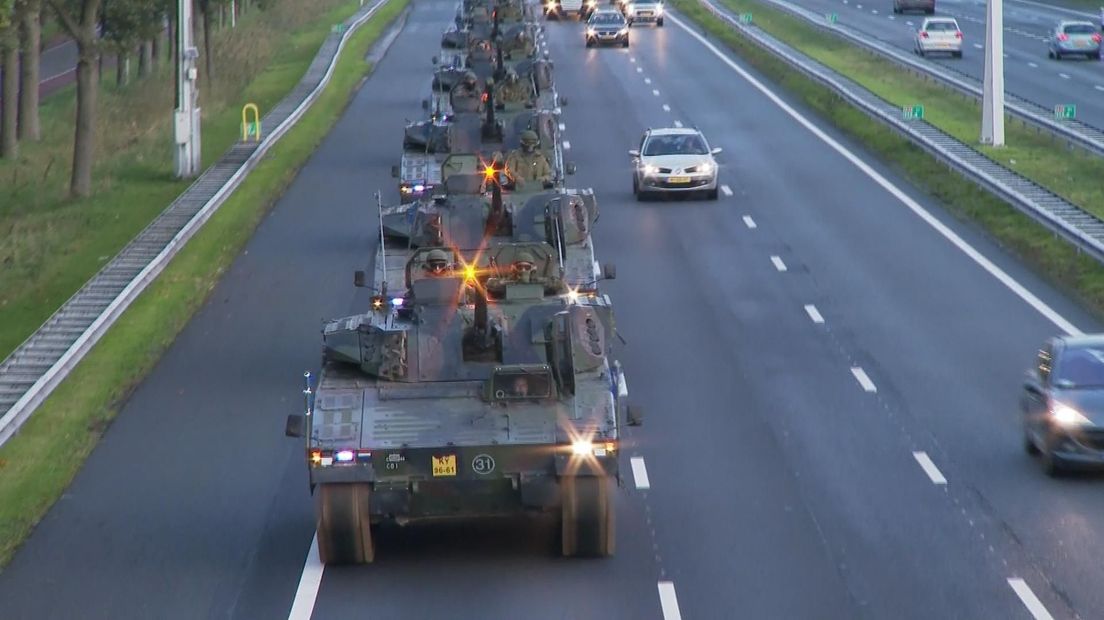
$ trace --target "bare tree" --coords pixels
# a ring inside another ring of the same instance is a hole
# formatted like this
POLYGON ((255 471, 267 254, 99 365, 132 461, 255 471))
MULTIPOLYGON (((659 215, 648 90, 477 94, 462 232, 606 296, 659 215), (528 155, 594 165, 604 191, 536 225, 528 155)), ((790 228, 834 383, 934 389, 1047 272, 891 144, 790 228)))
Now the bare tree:
POLYGON ((97 96, 99 77, 98 63, 101 53, 101 47, 97 32, 97 26, 100 16, 102 0, 48 0, 66 31, 78 46, 77 79, 77 109, 70 193, 71 197, 87 197, 91 192, 92 174, 95 152, 95 127, 97 116, 97 96))
POLYGON ((21 5, 16 11, 21 14, 20 27, 20 44, 22 55, 20 70, 20 91, 18 136, 20 140, 38 141, 41 136, 39 113, 39 93, 41 38, 41 0, 21 0, 21 5))
POLYGON ((17 128, 18 104, 18 73, 19 55, 16 31, 17 22, 13 2, 9 0, 0 0, 0 69, 2 76, 0 87, 2 94, 2 105, 0 105, 0 158, 14 158, 18 152, 17 128))

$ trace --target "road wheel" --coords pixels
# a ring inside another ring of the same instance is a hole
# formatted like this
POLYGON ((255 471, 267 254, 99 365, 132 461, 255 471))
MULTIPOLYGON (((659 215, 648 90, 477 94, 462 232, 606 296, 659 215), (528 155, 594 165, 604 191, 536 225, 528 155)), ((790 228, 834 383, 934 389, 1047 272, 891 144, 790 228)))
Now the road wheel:
POLYGON ((929 15, 936 13, 934 8, 929 8, 931 9, 925 9, 925 13, 929 15))
POLYGON ((610 495, 610 479, 603 476, 593 477, 566 477, 561 479, 562 503, 562 554, 566 557, 576 556, 603 557, 613 555, 615 542, 614 523, 614 510, 610 495))
POLYGON ((1057 62, 1058 61, 1062 60, 1062 53, 1056 50, 1054 53, 1054 58, 1057 62))
POLYGON ((319 557, 323 564, 363 564, 372 562, 375 556, 370 526, 370 513, 369 509, 370 489, 367 483, 331 483, 318 485, 316 496, 316 513, 319 557))
POLYGON ((628 38, 626 37, 622 45, 624 48, 628 48, 630 47, 630 43, 628 38))
POLYGON ((924 57, 926 56, 926 53, 922 47, 917 49, 919 56, 924 57))
POLYGON ((957 51, 952 54, 954 58, 959 58, 960 60, 963 56, 963 52, 961 51, 957 51))
POLYGON ((707 191, 706 196, 708 200, 717 200, 719 195, 717 190, 719 189, 715 188, 707 191))
POLYGON ((593 47, 593 43, 588 38, 585 42, 585 46, 588 48, 589 48, 593 47))
POLYGON ((1025 428, 1024 435, 1024 448, 1026 453, 1032 456, 1040 455, 1040 451, 1031 437, 1025 428))
POLYGON ((656 23, 657 25, 657 27, 663 27, 664 23, 664 19, 662 18, 658 18, 656 23))
POLYGON ((1064 468, 1062 464, 1053 454, 1049 448, 1043 450, 1041 456, 1041 462, 1044 473, 1050 477, 1060 477, 1064 472, 1064 468))

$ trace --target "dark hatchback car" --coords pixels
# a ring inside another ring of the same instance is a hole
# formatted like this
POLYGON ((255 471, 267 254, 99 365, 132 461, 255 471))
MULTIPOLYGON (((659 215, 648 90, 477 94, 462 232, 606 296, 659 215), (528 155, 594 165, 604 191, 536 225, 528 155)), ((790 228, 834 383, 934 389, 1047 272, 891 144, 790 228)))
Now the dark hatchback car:
POLYGON ((1039 352, 1035 368, 1028 371, 1021 402, 1024 417, 1025 447, 1029 454, 1039 454, 1046 474, 1054 476, 1073 468, 1104 468, 1104 335, 1059 337, 1049 340, 1039 352))
POLYGON ((585 32, 586 47, 591 47, 595 45, 608 44, 619 45, 623 47, 629 47, 629 25, 626 19, 619 11, 604 9, 595 12, 587 22, 585 32))

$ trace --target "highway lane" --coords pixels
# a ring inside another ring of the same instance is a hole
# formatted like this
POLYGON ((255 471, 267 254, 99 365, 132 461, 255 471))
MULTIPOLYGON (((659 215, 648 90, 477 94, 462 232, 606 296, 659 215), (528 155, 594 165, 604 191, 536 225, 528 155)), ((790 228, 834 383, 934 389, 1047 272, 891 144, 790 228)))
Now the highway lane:
MULTIPOLYGON (((1092 479, 1053 483, 1020 454, 1013 393, 1037 343, 1054 329, 873 183, 788 118, 671 22, 663 31, 636 29, 631 50, 583 50, 579 24, 550 24, 548 34, 567 108, 568 158, 579 161, 578 185, 595 187, 604 212, 597 229, 599 258, 618 262, 620 279, 611 283, 633 398, 647 407, 647 426, 632 432, 632 453, 646 459, 652 489, 619 493, 619 556, 600 562, 564 561, 547 552, 548 524, 525 520, 387 531, 376 566, 325 571, 314 618, 371 612, 383 617, 661 617, 656 580, 673 581, 684 617, 1028 617, 1005 578, 1021 575, 1059 618, 1065 607, 1045 583, 1051 577, 1083 617, 1099 616, 1098 530, 1089 519, 1100 512, 1092 479), (627 155, 644 126, 676 121, 699 124, 726 153, 725 182, 735 193, 715 203, 636 204, 630 196, 627 155), (950 482, 933 486, 911 453, 927 450, 950 482), (865 369, 879 391, 867 394, 849 371, 853 364, 865 369), (1073 517, 1085 520, 1078 530, 1051 527, 1073 517), (811 322, 805 304, 815 304, 826 324, 811 322), (1057 541, 1077 533, 1060 553, 1057 541)), ((82 473, 0 578, 0 599, 13 617, 280 617, 288 612, 311 537, 312 517, 299 446, 279 435, 283 414, 299 409, 299 372, 317 363, 318 318, 353 312, 367 301, 350 288, 348 273, 368 261, 373 247, 371 191, 394 187, 387 171, 396 158, 403 117, 414 117, 429 74, 428 56, 451 13, 450 3, 418 1, 409 25, 182 337, 132 397, 82 473)), ((1082 327, 1097 326, 985 240, 953 223, 975 245, 1082 327)))
MULTIPOLYGON (((771 221, 770 214, 783 205, 796 216, 863 204, 872 213, 897 213, 912 227, 893 200, 783 116, 689 38, 670 26, 662 30, 634 29, 634 49, 589 51, 579 80, 589 85, 567 110, 572 151, 613 164, 581 167, 580 179, 592 178, 605 207, 597 237, 604 252, 614 248, 624 276, 610 285, 621 308, 619 323, 630 337, 628 371, 638 378, 634 393, 652 408, 645 454, 651 464, 652 492, 665 560, 678 579, 687 617, 718 617, 735 608, 755 617, 1015 617, 1023 608, 1006 583, 1008 566, 1027 566, 1013 549, 990 553, 955 506, 933 487, 910 453, 925 448, 920 430, 885 412, 883 404, 863 392, 848 371, 857 357, 831 335, 848 331, 833 318, 826 335, 808 318, 803 305, 813 302, 835 315, 833 304, 816 288, 822 277, 771 221), (675 123, 695 124, 728 150, 726 180, 735 195, 718 205, 631 203, 627 149, 634 146, 643 127, 675 123), (670 315, 680 317, 676 326, 661 324, 663 336, 650 341, 646 335, 670 315), (815 574, 826 554, 840 575, 815 574), (799 544, 802 536, 822 538, 823 549, 799 544), (781 276, 770 256, 789 266, 781 276), (749 230, 742 217, 750 213, 757 228, 749 230), (599 110, 617 110, 616 117, 601 117, 599 110), (618 136, 599 129, 617 126, 618 136)), ((552 52, 563 59, 579 41, 572 32, 552 52)), ((853 244, 831 243, 833 255, 855 258, 853 244)), ((910 258, 939 253, 938 240, 928 240, 934 247, 917 247, 910 258)), ((561 59, 556 68, 568 80, 576 64, 561 59)))
MULTIPOLYGON (((1084 618, 1104 614, 1099 585, 1102 532, 1093 519, 1102 509, 1097 476, 1057 482, 1045 479, 1022 453, 1016 405, 1019 380, 1042 339, 1056 331, 1055 326, 962 255, 881 190, 871 189, 831 155, 809 145, 786 119, 768 119, 763 98, 740 91, 734 73, 726 80, 697 46, 684 49, 679 32, 667 28, 662 31, 634 30, 634 62, 621 62, 608 72, 619 84, 638 79, 630 100, 655 102, 652 114, 639 119, 639 124, 680 121, 699 125, 720 145, 729 147, 731 186, 757 224, 758 260, 742 260, 738 254, 745 244, 735 212, 725 227, 714 221, 702 226, 682 212, 664 229, 701 254, 711 245, 724 248, 711 256, 748 279, 750 270, 772 271, 767 255, 778 255, 791 268, 790 313, 813 301, 826 318, 827 334, 843 358, 837 363, 862 365, 878 388, 875 415, 844 429, 821 428, 805 409, 793 413, 792 425, 779 423, 778 434, 794 442, 795 464, 807 458, 816 480, 809 495, 823 494, 824 506, 810 499, 810 510, 821 524, 831 523, 858 472, 845 470, 848 461, 890 477, 892 464, 869 460, 888 440, 906 438, 910 450, 930 451, 952 480, 943 507, 908 507, 914 518, 886 511, 896 501, 889 489, 866 496, 862 514, 896 534, 876 546, 890 552, 866 567, 854 567, 856 581, 871 579, 891 593, 894 582, 908 584, 914 598, 937 607, 909 606, 920 617, 1010 617, 1000 610, 1010 594, 986 591, 996 580, 969 570, 973 561, 1022 575, 1038 589, 1053 581, 1053 591, 1039 593, 1059 618, 1067 600, 1084 618), (922 533, 929 526, 954 541, 957 527, 973 533, 973 544, 942 549, 922 533), (940 574, 927 593, 923 587, 934 565, 940 574), (963 587, 962 599, 941 593, 963 587), (983 614, 965 612, 972 603, 983 607, 983 614), (887 432, 878 419, 899 427, 887 432)), ((773 355, 804 333, 786 328, 787 315, 758 297, 742 294, 721 305, 735 321, 761 303, 773 309, 764 321, 742 328, 742 344, 780 323, 782 328, 757 346, 740 345, 737 351, 753 351, 763 376, 754 386, 770 386, 782 370, 796 371, 806 383, 764 390, 769 420, 787 413, 774 408, 794 398, 801 385, 815 392, 827 384, 822 373, 804 371, 809 355, 773 355)), ((1099 325, 976 234, 950 222, 977 247, 1084 329, 1097 330, 1099 325)), ((825 528, 829 546, 854 549, 846 534, 825 528)), ((887 606, 871 617, 893 617, 901 612, 876 595, 872 603, 887 606)), ((854 529, 864 518, 844 512, 840 527, 854 529)), ((869 411, 852 407, 846 420, 869 411)), ((612 65, 620 54, 599 56, 612 65)), ((656 465, 657 480, 665 469, 656 465)))
MULTIPOLYGON (((1094 60, 1071 58, 1060 61, 1048 59, 1044 40, 1049 30, 1061 19, 1086 19, 1099 24, 1099 18, 1091 18, 1069 10, 1010 0, 1004 4, 1005 83, 1008 92, 1050 108, 1059 103, 1077 104, 1077 118, 1098 127, 1104 127, 1104 66, 1094 60)), ((915 12, 893 15, 891 0, 792 0, 797 4, 822 14, 837 13, 839 23, 855 28, 888 45, 912 52, 915 31, 926 16, 915 12)), ((937 15, 955 16, 964 34, 964 58, 955 59, 942 55, 928 56, 932 62, 967 74, 979 80, 983 78, 985 31, 985 3, 978 0, 937 0, 937 15)))

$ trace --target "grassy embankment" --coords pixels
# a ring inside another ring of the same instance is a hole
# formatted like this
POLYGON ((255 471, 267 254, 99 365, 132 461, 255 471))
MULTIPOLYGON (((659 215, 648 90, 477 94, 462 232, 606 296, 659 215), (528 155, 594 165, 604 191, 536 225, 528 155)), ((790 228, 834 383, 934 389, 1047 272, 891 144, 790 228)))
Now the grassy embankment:
MULTIPOLYGON (((245 245, 258 223, 341 114, 363 76, 371 69, 363 59, 372 45, 406 5, 408 0, 392 0, 352 36, 343 52, 328 88, 301 120, 277 144, 238 189, 147 290, 131 306, 77 368, 44 403, 16 437, 0 448, 0 567, 5 565, 18 545, 68 485, 131 389, 151 368, 209 294, 219 278, 245 245)), ((297 45, 307 45, 313 39, 315 51, 337 15, 331 13, 316 23, 313 36, 305 32, 296 35, 297 45)), ((273 82, 289 83, 283 74, 293 71, 279 62, 256 80, 266 85, 273 82)), ((341 3, 345 15, 349 15, 358 3, 341 3)))
MULTIPOLYGON (((912 182, 945 204, 954 215, 977 223, 996 240, 1098 314, 1104 316, 1104 268, 1011 207, 951 171, 911 143, 838 98, 831 90, 805 77, 723 25, 692 0, 672 0, 682 14, 699 23, 755 67, 864 146, 912 182)), ((963 142, 976 144, 980 133, 980 106, 970 99, 904 71, 890 63, 785 14, 772 10, 754 0, 722 0, 734 13, 752 13, 756 25, 804 53, 863 85, 883 98, 899 105, 923 103, 927 120, 963 142)), ((1104 214, 1104 160, 1071 149, 1061 142, 1010 120, 1006 124, 1006 148, 981 147, 983 153, 1103 218, 1104 214)))
MULTIPOLYGON (((174 104, 174 72, 171 64, 162 58, 155 74, 121 89, 115 87, 114 70, 102 75, 93 197, 77 201, 67 199, 74 123, 75 89, 72 85, 44 100, 41 107, 42 140, 39 144, 23 143, 17 160, 0 160, 0 321, 0 359, 4 358, 189 185, 172 179, 172 111, 174 104)), ((208 81, 202 61, 200 90, 203 113, 203 165, 210 165, 228 149, 239 136, 240 108, 247 101, 257 102, 263 114, 291 90, 303 74, 330 28, 360 8, 358 0, 273 0, 265 10, 251 10, 235 28, 216 31, 213 41, 214 76, 208 81)))

